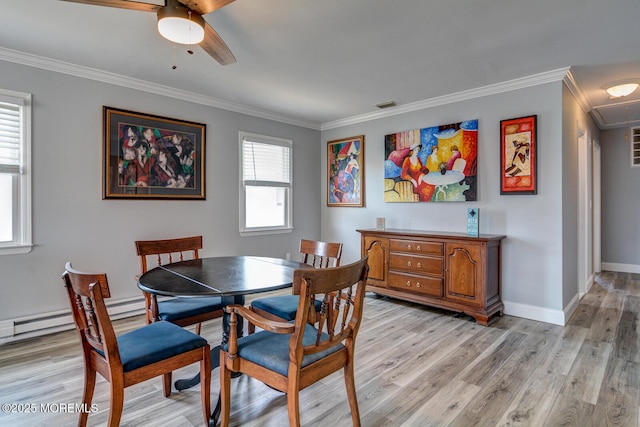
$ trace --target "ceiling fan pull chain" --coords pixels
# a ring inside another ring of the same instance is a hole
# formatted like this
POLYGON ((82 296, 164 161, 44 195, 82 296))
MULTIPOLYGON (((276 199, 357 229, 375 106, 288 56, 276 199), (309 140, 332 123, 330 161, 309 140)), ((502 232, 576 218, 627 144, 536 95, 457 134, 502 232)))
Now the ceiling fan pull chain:
POLYGON ((177 45, 173 44, 173 64, 172 68, 174 71, 177 67, 176 62, 176 46, 177 45))
MULTIPOLYGON (((190 44, 187 50, 187 53, 191 55, 194 53, 192 49, 193 45, 194 44, 190 44)), ((192 11, 190 10, 188 10, 189 21, 191 22, 192 15, 192 11)), ((191 24, 189 27, 189 33, 191 33, 191 24)), ((191 37, 190 38, 191 40, 191 37)))

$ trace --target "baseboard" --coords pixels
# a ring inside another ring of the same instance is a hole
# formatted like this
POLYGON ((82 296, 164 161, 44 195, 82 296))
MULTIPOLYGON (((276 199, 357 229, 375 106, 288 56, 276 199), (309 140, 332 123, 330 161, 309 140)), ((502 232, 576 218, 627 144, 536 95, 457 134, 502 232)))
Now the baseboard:
MULTIPOLYGON (((572 299, 565 307, 563 311, 564 315, 564 321, 563 326, 567 324, 568 321, 577 309, 579 305, 581 298, 580 294, 576 294, 572 299)), ((592 275, 588 287, 589 289, 593 283, 593 277, 592 275)))
MULTIPOLYGON (((503 301, 504 305, 504 314, 508 315, 557 325, 564 326, 568 317, 564 311, 560 310, 554 310, 547 308, 525 304, 503 301)), ((575 299, 577 300, 577 295, 575 299)))
POLYGON ((602 262, 601 265, 603 271, 611 271, 629 273, 635 273, 640 274, 640 265, 630 264, 614 263, 602 262))
MULTIPOLYGON (((75 328, 72 316, 69 309, 63 310, 24 317, 0 321, 0 344, 10 342, 36 337, 75 328)), ((110 316, 114 320, 139 315, 144 313, 144 299, 140 297, 136 297, 117 301, 113 301, 106 305, 110 316)))
POLYGON ((578 296, 579 300, 581 300, 583 296, 587 294, 595 282, 595 276, 596 275, 592 274, 588 277, 585 287, 585 291, 584 292, 580 291, 578 296))

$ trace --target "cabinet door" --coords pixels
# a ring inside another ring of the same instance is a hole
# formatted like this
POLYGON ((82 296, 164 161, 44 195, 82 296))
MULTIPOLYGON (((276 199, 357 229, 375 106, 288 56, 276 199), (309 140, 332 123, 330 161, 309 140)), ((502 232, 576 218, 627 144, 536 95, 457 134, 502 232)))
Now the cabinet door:
POLYGON ((445 298, 463 302, 468 305, 480 306, 483 304, 482 279, 482 248, 480 244, 458 243, 446 243, 446 261, 445 298))
POLYGON ((388 252, 387 247, 387 240, 378 238, 371 236, 365 236, 363 244, 363 256, 368 254, 368 263, 369 267, 368 282, 376 286, 385 286, 386 278, 386 269, 388 252))

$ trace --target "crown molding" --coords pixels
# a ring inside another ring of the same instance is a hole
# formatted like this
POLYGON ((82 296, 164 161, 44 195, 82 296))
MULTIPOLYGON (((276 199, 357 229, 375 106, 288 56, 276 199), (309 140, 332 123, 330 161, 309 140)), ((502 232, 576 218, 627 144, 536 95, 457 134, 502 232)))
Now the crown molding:
POLYGON ((525 77, 463 91, 416 102, 392 107, 383 111, 377 111, 334 121, 322 123, 321 127, 321 131, 360 123, 406 113, 440 106, 492 95, 536 86, 552 82, 562 81, 570 70, 568 67, 558 69, 525 77))
POLYGON ((248 115, 320 131, 320 124, 274 113, 273 112, 194 93, 121 75, 40 56, 0 47, 0 60, 28 66, 110 84, 164 96, 248 115))
POLYGON ((588 99, 577 83, 573 74, 569 68, 563 80, 570 92, 571 92, 582 109, 584 113, 589 113, 593 108, 588 99))
POLYGON ((92 68, 0 47, 0 60, 28 66, 137 90, 257 117, 301 127, 322 131, 430 108, 521 89, 558 81, 564 81, 574 95, 585 112, 591 111, 591 107, 575 81, 569 67, 562 68, 508 81, 397 106, 381 111, 376 111, 324 123, 308 121, 237 103, 174 88, 92 68))

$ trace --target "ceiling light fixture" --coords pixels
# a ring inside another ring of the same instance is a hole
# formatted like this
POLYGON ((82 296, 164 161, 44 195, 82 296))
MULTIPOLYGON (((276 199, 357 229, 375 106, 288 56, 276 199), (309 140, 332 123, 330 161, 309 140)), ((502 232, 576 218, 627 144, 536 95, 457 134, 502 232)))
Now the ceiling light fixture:
POLYGON ((640 79, 627 79, 606 84, 603 87, 612 98, 615 98, 627 96, 634 92, 638 88, 640 79))
POLYGON ((157 24, 159 33, 167 39, 175 43, 188 45, 200 43, 204 38, 204 30, 205 22, 202 16, 172 1, 168 1, 166 6, 158 9, 157 14, 158 22, 157 24))

